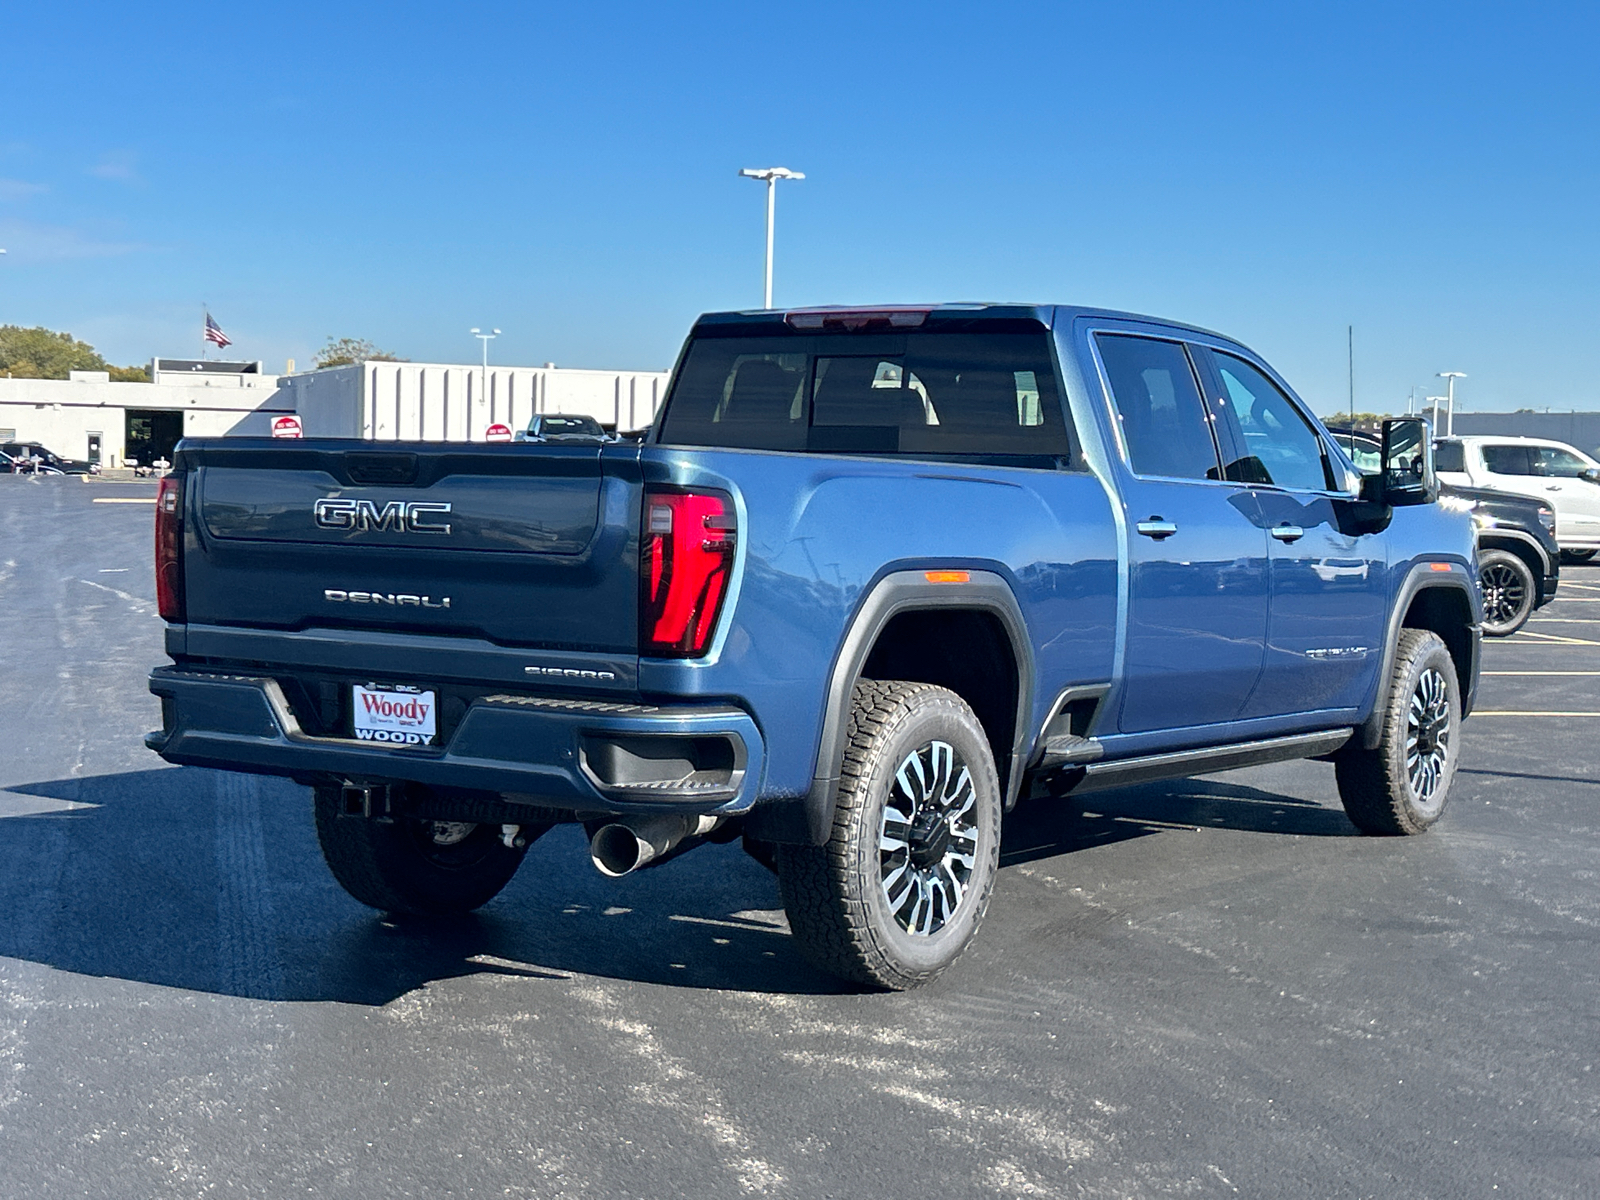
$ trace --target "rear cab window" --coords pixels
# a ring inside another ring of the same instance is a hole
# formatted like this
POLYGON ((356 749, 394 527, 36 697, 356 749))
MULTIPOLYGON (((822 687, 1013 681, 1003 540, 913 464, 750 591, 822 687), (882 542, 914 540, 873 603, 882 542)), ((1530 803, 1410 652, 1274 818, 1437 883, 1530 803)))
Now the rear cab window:
POLYGON ((795 332, 764 336, 738 328, 728 333, 710 327, 697 330, 685 353, 665 405, 658 441, 663 444, 803 452, 905 455, 929 459, 976 458, 1007 465, 1070 465, 1074 451, 1057 378, 1051 334, 1040 325, 1024 330, 1022 321, 963 321, 958 330, 944 331, 936 326, 904 332, 870 327, 854 331, 795 332), (996 326, 995 332, 972 328, 984 324, 996 326))

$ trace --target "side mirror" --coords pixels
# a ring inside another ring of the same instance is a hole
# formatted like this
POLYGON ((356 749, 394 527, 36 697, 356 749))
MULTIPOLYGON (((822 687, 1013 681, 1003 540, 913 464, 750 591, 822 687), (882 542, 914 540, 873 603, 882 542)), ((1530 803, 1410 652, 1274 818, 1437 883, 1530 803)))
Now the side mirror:
POLYGON ((1580 472, 1579 477, 1589 482, 1600 485, 1600 468, 1588 468, 1580 472))
POLYGON ((1440 493, 1434 463, 1434 448, 1428 423, 1423 417, 1385 418, 1382 427, 1381 471, 1363 480, 1362 498, 1391 508, 1435 503, 1440 493))

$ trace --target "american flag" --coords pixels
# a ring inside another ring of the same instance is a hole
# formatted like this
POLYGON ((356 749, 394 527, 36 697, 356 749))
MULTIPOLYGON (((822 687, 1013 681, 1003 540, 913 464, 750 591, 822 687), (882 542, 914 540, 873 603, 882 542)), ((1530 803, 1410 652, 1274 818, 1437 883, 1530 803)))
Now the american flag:
POLYGON ((205 318, 204 340, 216 345, 220 348, 230 345, 231 341, 207 311, 205 318))

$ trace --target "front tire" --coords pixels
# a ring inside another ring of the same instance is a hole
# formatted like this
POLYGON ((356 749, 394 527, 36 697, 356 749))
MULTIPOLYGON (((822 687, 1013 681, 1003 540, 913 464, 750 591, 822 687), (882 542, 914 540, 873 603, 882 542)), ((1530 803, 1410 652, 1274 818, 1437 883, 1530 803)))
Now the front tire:
POLYGON ((513 877, 526 851, 505 847, 497 825, 434 821, 402 816, 384 820, 342 815, 340 788, 319 786, 315 791, 316 828, 324 857, 337 882, 355 899, 379 911, 420 916, 460 914, 478 908, 498 894, 513 877))
POLYGON ((956 960, 974 936, 984 914, 998 868, 1001 813, 1000 789, 988 740, 972 709, 953 691, 923 683, 862 680, 855 688, 831 837, 822 847, 779 845, 775 862, 792 934, 805 957, 823 971, 869 987, 903 990, 929 982, 956 960))
POLYGON ((1335 757, 1336 784, 1347 815, 1362 833, 1378 836, 1412 835, 1424 832, 1442 816, 1458 762, 1461 698, 1453 660, 1440 636, 1428 630, 1403 629, 1398 642, 1391 687, 1384 704, 1379 744, 1368 750, 1353 739, 1335 757))
POLYGON ((1478 559, 1479 580, 1484 609, 1483 631, 1486 636, 1504 637, 1514 633, 1524 625, 1533 611, 1537 600, 1538 583, 1532 570, 1524 560, 1515 554, 1503 549, 1492 549, 1481 552, 1478 559))
POLYGON ((1570 565, 1585 564, 1595 557, 1597 550, 1593 549, 1584 549, 1582 550, 1562 550, 1561 555, 1561 562, 1570 565))

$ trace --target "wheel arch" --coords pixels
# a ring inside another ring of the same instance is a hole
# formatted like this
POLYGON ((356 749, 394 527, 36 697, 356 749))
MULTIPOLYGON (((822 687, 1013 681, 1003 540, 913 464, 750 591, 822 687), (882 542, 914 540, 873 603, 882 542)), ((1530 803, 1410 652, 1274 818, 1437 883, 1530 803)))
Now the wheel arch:
POLYGON ((983 570, 962 570, 963 580, 935 582, 929 576, 955 574, 943 568, 894 571, 871 588, 848 628, 830 671, 811 788, 800 804, 759 805, 751 818, 756 836, 771 840, 819 845, 826 840, 837 801, 840 762, 855 684, 861 678, 901 679, 950 687, 973 708, 992 746, 1006 808, 1013 804, 1021 783, 1031 729, 1034 665, 1026 623, 1014 592, 1001 574, 983 570), (942 648, 938 638, 957 638, 961 648, 952 653, 942 648), (961 653, 974 640, 981 642, 977 653, 961 653))
POLYGON ((1481 628, 1472 590, 1477 585, 1458 564, 1426 562, 1414 564, 1402 583, 1391 611, 1372 709, 1360 730, 1360 743, 1369 750, 1377 747, 1381 738, 1383 717, 1401 630, 1408 628, 1428 629, 1440 636, 1452 656, 1462 693, 1462 717, 1469 715, 1475 698, 1481 649, 1481 628))

